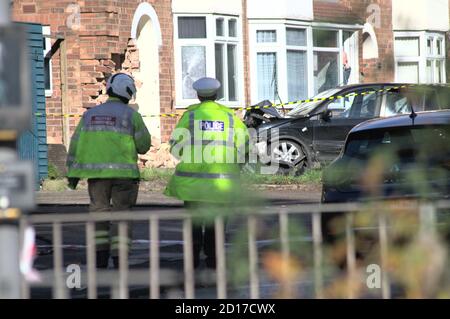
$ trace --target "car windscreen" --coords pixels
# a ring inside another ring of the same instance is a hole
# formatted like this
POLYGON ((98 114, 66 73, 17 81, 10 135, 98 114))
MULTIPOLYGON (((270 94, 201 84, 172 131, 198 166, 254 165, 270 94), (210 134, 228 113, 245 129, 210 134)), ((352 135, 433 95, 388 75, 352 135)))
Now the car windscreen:
MULTIPOLYGON (((314 101, 316 102, 302 103, 300 104, 287 114, 287 116, 292 117, 299 117, 308 115, 312 111, 323 101, 314 101)), ((342 89, 331 89, 320 93, 312 98, 313 101, 313 99, 317 99, 328 98, 338 93, 342 89)))
POLYGON ((389 165, 406 166, 413 164, 420 164, 424 166, 450 169, 450 126, 437 125, 435 126, 418 126, 395 128, 389 128, 357 133, 350 135, 345 148, 343 156, 348 159, 356 160, 366 162, 377 156, 382 156, 385 162, 389 162, 389 165))

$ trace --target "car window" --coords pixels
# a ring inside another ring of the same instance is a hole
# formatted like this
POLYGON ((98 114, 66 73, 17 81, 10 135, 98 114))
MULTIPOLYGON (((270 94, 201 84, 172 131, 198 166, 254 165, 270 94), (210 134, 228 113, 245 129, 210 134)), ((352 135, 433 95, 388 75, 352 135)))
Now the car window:
POLYGON ((387 92, 386 95, 386 106, 385 115, 388 116, 392 116, 402 114, 409 114, 412 112, 412 108, 411 103, 408 97, 405 95, 398 92, 387 92))
MULTIPOLYGON (((343 107, 342 111, 339 111, 339 109, 335 109, 333 113, 333 117, 336 118, 361 119, 361 118, 368 119, 376 117, 377 100, 378 94, 375 92, 370 94, 352 96, 344 98, 343 107)), ((330 110, 330 104, 329 107, 330 110)))
POLYGON ((425 111, 438 110, 440 109, 439 104, 439 98, 437 90, 428 90, 424 92, 425 98, 424 109, 425 111))
POLYGON ((442 87, 441 87, 436 91, 438 91, 439 105, 439 109, 450 109, 450 87, 446 86, 442 87))

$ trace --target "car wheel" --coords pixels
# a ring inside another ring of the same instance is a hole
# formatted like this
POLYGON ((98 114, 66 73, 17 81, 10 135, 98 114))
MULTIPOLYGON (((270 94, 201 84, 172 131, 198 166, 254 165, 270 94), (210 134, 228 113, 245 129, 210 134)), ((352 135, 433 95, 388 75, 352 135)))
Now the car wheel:
POLYGON ((281 174, 299 175, 303 174, 305 170, 308 166, 309 160, 307 151, 299 144, 295 142, 288 140, 282 140, 272 144, 271 149, 271 158, 273 163, 278 163, 279 167, 278 172, 281 174))

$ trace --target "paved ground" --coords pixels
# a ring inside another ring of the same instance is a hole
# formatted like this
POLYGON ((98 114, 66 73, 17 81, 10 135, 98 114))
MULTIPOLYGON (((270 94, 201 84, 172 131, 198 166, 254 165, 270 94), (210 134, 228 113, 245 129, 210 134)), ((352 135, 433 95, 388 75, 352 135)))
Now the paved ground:
MULTIPOLYGON (((54 192, 43 191, 36 193, 38 207, 32 214, 58 214, 82 212, 87 212, 89 200, 86 190, 54 192)), ((182 224, 178 221, 165 221, 160 223, 160 260, 161 268, 175 271, 182 274, 183 260, 182 224)), ((261 206, 268 207, 273 207, 275 212, 280 207, 305 203, 317 203, 320 199, 320 187, 299 187, 293 186, 282 189, 276 188, 255 189, 251 191, 253 197, 258 196, 267 200, 261 206)), ((63 226, 63 237, 64 265, 79 264, 84 270, 86 264, 85 249, 86 249, 84 225, 80 223, 63 226)), ((149 234, 147 221, 132 224, 133 234, 133 243, 129 262, 131 269, 148 269, 149 234)), ((140 193, 136 210, 141 211, 160 211, 168 209, 182 210, 183 203, 165 196, 159 191, 148 191, 144 189, 140 193)), ((47 270, 52 268, 53 258, 52 229, 49 225, 41 225, 36 227, 37 234, 38 254, 35 265, 38 270, 47 270)), ((264 218, 258 225, 259 235, 257 245, 260 252, 267 248, 278 244, 278 237, 276 231, 278 222, 277 216, 264 218)), ((237 219, 228 221, 226 231, 226 245, 228 261, 234 258, 236 238, 242 231, 242 220, 237 219)), ((305 232, 293 239, 294 243, 310 243, 310 217, 305 217, 289 219, 292 225, 298 224, 300 228, 306 228, 305 232)), ((263 296, 272 297, 276 286, 266 280, 261 282, 261 292, 263 296)), ((179 287, 162 287, 162 297, 175 297, 183 293, 179 287)), ((248 297, 248 287, 244 284, 229 292, 232 296, 244 298, 248 297)), ((131 292, 132 297, 139 298, 148 297, 148 287, 132 287, 131 292)), ((215 298, 215 288, 196 289, 196 296, 204 298, 215 298)), ((32 289, 32 297, 39 298, 49 298, 52 293, 47 289, 32 289)), ((85 298, 86 290, 72 292, 72 297, 85 298)), ((311 284, 307 282, 301 283, 303 292, 311 290, 311 284)), ((110 289, 99 290, 100 296, 109 297, 110 289)), ((259 206, 255 200, 255 210, 259 206)))

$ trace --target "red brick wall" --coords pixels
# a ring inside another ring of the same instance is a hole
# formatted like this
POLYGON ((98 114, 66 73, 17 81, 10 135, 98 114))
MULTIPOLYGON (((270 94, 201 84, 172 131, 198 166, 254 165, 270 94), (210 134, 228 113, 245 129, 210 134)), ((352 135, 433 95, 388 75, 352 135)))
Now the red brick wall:
POLYGON ((363 59, 363 36, 361 31, 360 34, 360 72, 362 73, 361 82, 365 83, 376 82, 391 82, 395 80, 395 67, 394 62, 393 39, 392 12, 392 0, 344 0, 343 3, 359 16, 364 17, 364 21, 372 14, 367 12, 367 9, 370 4, 378 4, 381 10, 380 28, 373 26, 377 37, 379 53, 379 59, 363 59))
MULTIPOLYGON (((106 99, 103 95, 107 78, 113 73, 122 68, 113 62, 113 55, 125 55, 129 48, 129 44, 132 22, 135 11, 141 1, 137 0, 14 0, 13 4, 13 21, 32 22, 50 26, 53 35, 58 34, 65 38, 67 49, 67 80, 68 84, 67 99, 70 113, 82 114, 86 108, 94 106, 106 99), (79 28, 69 28, 67 21, 72 21, 73 11, 69 10, 73 4, 78 4, 80 8, 80 21, 79 28)), ((170 113, 173 109, 173 45, 172 36, 173 32, 170 0, 149 0, 157 13, 163 35, 163 44, 159 51, 160 55, 160 89, 161 113, 170 113)), ((53 95, 47 99, 47 114, 62 114, 61 89, 60 49, 52 59, 53 75, 53 95)), ((63 143, 62 125, 62 118, 55 118, 49 117, 47 122, 48 144, 58 144, 63 143)), ((162 138, 167 139, 174 124, 174 119, 162 119, 162 138)), ((72 118, 70 124, 72 132, 79 119, 72 118)))

